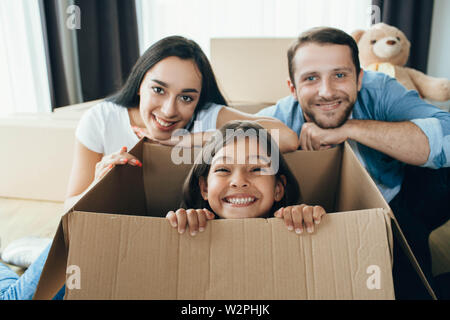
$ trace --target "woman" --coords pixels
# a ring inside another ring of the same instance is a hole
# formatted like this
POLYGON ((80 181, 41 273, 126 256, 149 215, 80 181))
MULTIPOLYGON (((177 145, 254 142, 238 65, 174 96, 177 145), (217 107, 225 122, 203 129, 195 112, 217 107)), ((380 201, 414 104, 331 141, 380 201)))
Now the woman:
MULTIPOLYGON (((79 198, 91 183, 103 177, 113 166, 127 164, 136 166, 142 165, 139 160, 126 152, 138 142, 138 137, 146 136, 153 141, 165 144, 173 144, 171 137, 176 130, 183 129, 197 135, 202 135, 201 141, 205 141, 211 136, 200 132, 215 130, 231 120, 254 120, 267 129, 278 129, 281 142, 280 149, 283 152, 296 150, 298 146, 298 138, 295 133, 279 121, 272 118, 258 117, 225 107, 226 102, 219 89, 209 61, 201 49, 194 41, 178 36, 173 36, 162 39, 150 47, 137 62, 123 88, 114 96, 88 110, 81 120, 78 128, 74 161, 69 183, 66 204, 67 209, 79 198)), ((199 139, 189 139, 194 142, 199 139)))

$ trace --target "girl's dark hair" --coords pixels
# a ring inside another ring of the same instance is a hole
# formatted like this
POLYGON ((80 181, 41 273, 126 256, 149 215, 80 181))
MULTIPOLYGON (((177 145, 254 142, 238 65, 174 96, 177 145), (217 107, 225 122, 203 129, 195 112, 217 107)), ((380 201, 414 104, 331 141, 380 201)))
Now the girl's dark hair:
POLYGON ((212 211, 208 202, 203 199, 201 195, 199 181, 202 176, 206 180, 210 170, 212 160, 217 152, 230 142, 240 137, 254 137, 259 139, 266 138, 266 151, 271 160, 279 163, 278 170, 275 174, 276 178, 284 184, 284 195, 281 201, 275 202, 271 210, 270 216, 277 210, 282 207, 298 204, 301 200, 300 188, 296 179, 278 148, 278 144, 274 141, 269 132, 257 123, 252 121, 231 121, 215 132, 211 139, 205 145, 202 150, 196 158, 194 163, 185 180, 182 190, 183 199, 181 205, 182 208, 206 208, 212 211), (271 150, 277 148, 278 159, 273 159, 271 150), (286 183, 281 179, 281 175, 285 175, 286 183), (229 129, 233 130, 233 134, 230 133, 229 129))
POLYGON ((219 89, 211 66, 208 59, 198 44, 192 40, 179 36, 170 36, 160 40, 149 47, 143 55, 138 60, 134 66, 123 87, 117 93, 106 99, 106 100, 127 108, 139 107, 139 98, 138 91, 146 72, 163 59, 173 56, 183 59, 189 59, 194 61, 198 68, 202 76, 202 88, 199 100, 194 116, 210 102, 222 105, 227 105, 226 101, 219 89))

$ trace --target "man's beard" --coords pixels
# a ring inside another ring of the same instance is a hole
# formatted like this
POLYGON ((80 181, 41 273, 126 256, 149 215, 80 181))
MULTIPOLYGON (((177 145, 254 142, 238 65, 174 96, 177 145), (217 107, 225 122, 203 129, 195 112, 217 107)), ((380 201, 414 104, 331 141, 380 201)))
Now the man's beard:
MULTIPOLYGON (((341 127, 348 119, 353 109, 354 105, 356 101, 350 101, 347 99, 329 99, 332 101, 341 100, 341 105, 337 109, 329 112, 324 113, 319 110, 316 112, 311 112, 311 109, 314 110, 315 106, 313 103, 309 104, 313 108, 303 109, 304 114, 306 115, 309 121, 313 122, 321 128, 324 129, 329 129, 341 127), (327 121, 322 118, 325 118, 332 121, 327 121), (348 104, 345 107, 344 104, 348 104)), ((318 103, 325 103, 328 101, 321 101, 318 103)))

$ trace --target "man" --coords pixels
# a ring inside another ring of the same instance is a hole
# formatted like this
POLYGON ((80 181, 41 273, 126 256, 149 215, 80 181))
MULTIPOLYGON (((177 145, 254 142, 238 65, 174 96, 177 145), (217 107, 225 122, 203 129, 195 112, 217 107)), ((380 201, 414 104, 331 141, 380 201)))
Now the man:
MULTIPOLYGON (((338 29, 321 27, 309 30, 301 34, 288 51, 289 80, 288 85, 292 95, 281 100, 275 105, 259 111, 259 115, 271 116, 279 119, 299 134, 299 146, 305 150, 321 150, 348 141, 361 162, 368 171, 392 209, 429 281, 433 283, 431 276, 431 259, 428 243, 430 224, 434 228, 448 219, 450 208, 449 168, 434 171, 425 175, 435 188, 414 186, 415 180, 406 179, 408 186, 404 185, 405 165, 413 165, 406 170, 416 175, 416 165, 436 169, 450 166, 450 114, 424 102, 415 91, 408 91, 394 79, 381 73, 363 71, 360 67, 357 44, 351 36, 338 29), (433 223, 422 221, 433 217, 433 223), (423 187, 424 194, 419 194, 419 187, 423 187), (415 193, 421 196, 412 198, 415 193)), ((409 298, 426 297, 426 292, 420 292, 420 282, 413 285, 414 271, 406 278, 404 257, 394 257, 394 280, 401 282, 396 287, 397 297, 409 298)))

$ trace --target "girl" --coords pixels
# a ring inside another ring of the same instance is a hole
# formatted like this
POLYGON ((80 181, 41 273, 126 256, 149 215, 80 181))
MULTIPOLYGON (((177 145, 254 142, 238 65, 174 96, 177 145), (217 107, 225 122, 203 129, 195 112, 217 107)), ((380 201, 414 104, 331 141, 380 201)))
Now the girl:
MULTIPOLYGON (((203 136, 199 141, 207 141, 211 134, 202 135, 202 131, 215 130, 231 120, 255 120, 268 129, 278 129, 283 139, 281 146, 282 152, 298 149, 298 137, 293 131, 279 121, 272 118, 260 117, 240 112, 231 108, 226 108, 226 102, 219 89, 209 61, 199 46, 194 41, 178 36, 171 36, 163 39, 155 43, 142 55, 133 68, 123 88, 115 95, 88 110, 83 116, 76 131, 76 146, 72 172, 70 177, 65 205, 68 209, 78 200, 91 183, 101 179, 113 166, 128 164, 134 166, 141 166, 140 161, 126 152, 138 142, 140 137, 145 136, 154 141, 165 144, 174 144, 171 139, 172 135, 176 130, 183 129, 187 132, 203 136)), ((185 139, 194 141, 198 139, 185 139)))
POLYGON ((275 142, 263 127, 254 122, 246 121, 232 121, 221 128, 205 146, 197 158, 186 179, 183 189, 183 199, 182 208, 167 213, 166 217, 171 225, 180 233, 184 233, 188 225, 191 236, 205 230, 207 220, 214 219, 216 214, 219 218, 246 218, 269 217, 273 216, 284 219, 287 228, 301 234, 305 228, 311 234, 314 230, 314 224, 319 224, 322 217, 326 212, 321 206, 297 205, 301 200, 299 187, 296 180, 286 163, 275 142), (203 208, 201 209, 185 209, 187 208, 203 208))

